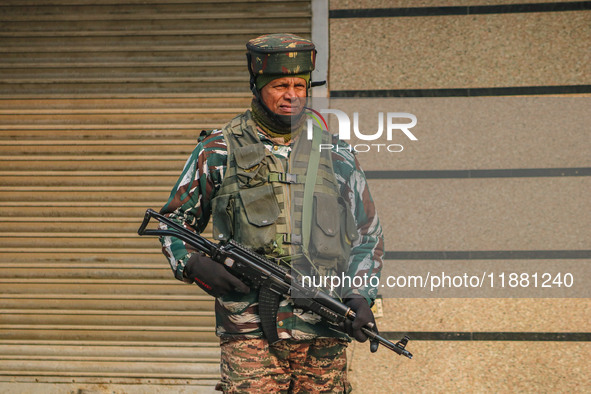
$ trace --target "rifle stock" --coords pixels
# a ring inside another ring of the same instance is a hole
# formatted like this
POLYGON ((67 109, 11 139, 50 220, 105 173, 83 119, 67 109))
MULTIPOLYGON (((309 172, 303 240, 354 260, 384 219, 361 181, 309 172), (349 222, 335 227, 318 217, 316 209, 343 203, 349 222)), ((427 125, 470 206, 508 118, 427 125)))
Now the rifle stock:
MULTIPOLYGON (((332 324, 342 324, 346 319, 355 320, 355 312, 346 305, 317 289, 306 288, 296 282, 286 269, 266 258, 233 241, 216 244, 176 223, 168 218, 148 208, 145 214, 144 219, 138 231, 139 236, 172 236, 180 239, 224 266, 227 270, 251 287, 259 291, 259 313, 264 334, 270 343, 274 343, 279 340, 276 328, 277 307, 281 297, 291 296, 295 305, 301 308, 313 311, 332 324), (151 217, 167 225, 169 229, 147 229, 151 217)), ((372 341, 376 341, 400 355, 412 358, 412 354, 405 349, 406 344, 410 338, 406 336, 397 343, 393 343, 380 335, 370 323, 361 329, 372 341)))

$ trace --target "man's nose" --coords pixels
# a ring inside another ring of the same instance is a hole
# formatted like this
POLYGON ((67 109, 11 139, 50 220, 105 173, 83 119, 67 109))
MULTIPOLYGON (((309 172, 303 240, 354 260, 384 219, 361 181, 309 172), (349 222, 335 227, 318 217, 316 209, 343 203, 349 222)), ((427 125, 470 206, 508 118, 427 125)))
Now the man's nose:
POLYGON ((297 97, 296 91, 294 86, 290 86, 286 89, 285 94, 285 98, 288 99, 292 99, 297 97))

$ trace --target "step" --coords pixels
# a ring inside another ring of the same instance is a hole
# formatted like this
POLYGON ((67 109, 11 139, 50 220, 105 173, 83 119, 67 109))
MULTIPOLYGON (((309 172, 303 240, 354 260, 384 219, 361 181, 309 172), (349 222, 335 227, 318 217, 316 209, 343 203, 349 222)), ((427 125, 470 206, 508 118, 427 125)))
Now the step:
POLYGON ((35 46, 31 45, 25 46, 8 46, 4 45, 0 46, 0 53, 40 53, 49 52, 53 53, 76 52, 88 52, 92 53, 99 52, 192 52, 198 53, 203 52, 213 53, 218 52, 225 53, 237 51, 245 52, 245 45, 232 45, 228 44, 224 45, 208 45, 204 44, 198 45, 164 45, 160 46, 152 45, 129 45, 68 45, 55 48, 44 46, 35 46))
MULTIPOLYGON (((155 31, 188 30, 198 29, 216 31, 230 29, 251 29, 256 26, 256 31, 250 36, 255 37, 270 32, 300 31, 302 36, 309 36, 311 25, 311 17, 292 17, 291 12, 289 17, 278 20, 258 17, 231 19, 203 19, 199 20, 191 19, 164 19, 142 20, 127 20, 124 25, 126 30, 138 32, 143 31, 151 35, 155 31)), ((96 21, 88 20, 81 21, 73 19, 67 20, 53 20, 49 18, 43 21, 37 20, 33 24, 26 20, 18 21, 7 17, 3 24, 3 31, 16 33, 25 32, 29 33, 46 31, 51 32, 72 32, 81 31, 88 32, 121 31, 122 25, 120 20, 101 19, 96 21)))
MULTIPOLYGON (((49 149, 59 147, 68 147, 68 149, 106 149, 125 148, 129 149, 134 148, 142 148, 149 149, 161 147, 165 149, 172 146, 176 147, 190 145, 195 143, 197 139, 171 139, 166 141, 162 141, 138 138, 134 139, 99 139, 93 140, 83 139, 70 139, 76 135, 65 135, 58 139, 47 139, 43 140, 30 138, 28 139, 13 139, 9 140, 5 139, 0 140, 0 147, 8 147, 14 149, 17 147, 24 149, 30 147, 37 149, 45 147, 49 149)), ((130 132, 135 134, 135 131, 130 132)))
POLYGON ((219 359, 220 355, 219 345, 207 342, 199 343, 182 343, 126 342, 120 341, 116 342, 78 341, 16 341, 0 340, 0 353, 5 357, 10 355, 56 357, 62 356, 67 357, 77 356, 94 357, 132 357, 144 356, 154 358, 164 358, 176 356, 179 361, 185 359, 189 361, 194 358, 203 359, 219 359))
MULTIPOLYGON (((19 186, 0 186, 0 196, 10 196, 17 192, 24 194, 25 193, 42 193, 51 196, 51 193, 71 192, 77 194, 83 193, 104 192, 112 192, 112 194, 126 192, 125 194, 130 194, 137 195, 144 192, 165 192, 170 191, 170 188, 163 186, 140 186, 134 185, 129 187, 125 186, 107 186, 99 184, 100 185, 82 186, 63 186, 47 185, 41 186, 37 185, 19 186)), ((103 181, 104 178, 100 177, 98 180, 103 181)))
MULTIPOLYGON (((123 145, 115 144, 98 144, 67 143, 61 144, 62 141, 53 141, 49 143, 36 144, 35 141, 10 141, 6 143, 0 139, 0 160, 7 160, 11 157, 21 157, 21 160, 33 160, 37 157, 53 157, 63 161, 71 158, 78 161, 83 160, 85 155, 96 157, 104 156, 107 161, 111 155, 130 158, 127 160, 149 160, 157 157, 163 160, 169 160, 186 159, 195 147, 198 141, 186 141, 182 144, 162 142, 158 144, 153 140, 151 144, 145 143, 131 144, 127 143, 123 145)), ((0 176, 18 176, 28 171, 23 170, 19 173, 0 171, 0 176)), ((169 175, 178 175, 177 171, 172 172, 169 170, 165 172, 169 175)), ((68 171, 62 171, 66 177, 68 171)), ((46 172, 47 176, 52 176, 50 172, 46 172)), ((101 173, 102 169, 94 172, 101 173)), ((79 171, 91 173, 93 171, 79 171)))
POLYGON ((235 108, 96 108, 74 109, 4 109, 0 108, 0 120, 11 119, 9 116, 55 116, 65 117, 82 115, 87 117, 99 115, 109 116, 114 119, 118 119, 125 115, 129 116, 150 115, 156 116, 167 115, 183 115, 184 117, 190 115, 206 115, 212 117, 219 115, 235 114, 245 110, 247 107, 235 108))
POLYGON ((202 29, 222 30, 229 29, 246 29, 256 26, 259 30, 251 36, 255 37, 270 32, 301 31, 305 30, 310 31, 311 25, 311 14, 306 12, 289 12, 289 17, 285 18, 286 13, 276 13, 265 16, 251 14, 247 19, 244 13, 239 13, 231 15, 225 14, 218 14, 215 19, 209 15, 202 15, 194 14, 190 16, 182 14, 170 15, 160 18, 152 14, 153 19, 149 20, 141 19, 145 16, 135 15, 135 18, 112 18, 112 15, 106 14, 101 15, 98 19, 91 16, 83 20, 74 15, 70 15, 69 18, 55 18, 54 14, 41 19, 34 16, 28 18, 22 15, 17 18, 5 18, 3 22, 3 31, 8 32, 77 31, 120 31, 124 22, 126 29, 134 31, 145 31, 151 34, 155 31, 185 30, 197 28, 202 29), (279 14, 282 18, 278 19, 269 18, 279 14))
MULTIPOLYGON (((124 162, 133 161, 158 162, 186 160, 195 147, 196 141, 182 145, 164 144, 160 146, 144 144, 137 145, 93 145, 59 144, 58 140, 50 144, 43 144, 39 145, 31 143, 22 145, 18 142, 13 142, 9 144, 4 144, 0 140, 0 161, 8 162, 13 161, 23 161, 30 162, 34 161, 45 162, 67 161, 78 162, 115 161, 124 162)), ((151 170, 145 169, 146 176, 164 176, 177 175, 177 172, 169 170, 159 170, 159 166, 155 164, 151 170), (151 173, 162 173, 162 175, 155 175, 151 173)), ((41 171, 24 169, 19 171, 3 167, 0 176, 11 176, 29 172, 31 176, 41 171)), ((131 171, 128 167, 128 163, 121 163, 120 168, 131 171)), ((49 175, 53 172, 53 168, 47 167, 44 172, 49 175)), ((73 168, 68 171, 87 172, 94 172, 91 170, 74 170, 73 168)), ((102 169, 97 169, 93 171, 99 173, 102 169)), ((49 167, 52 163, 46 163, 49 167)))
MULTIPOLYGON (((5 153, 12 152, 15 148, 26 149, 35 149, 34 151, 22 153, 32 153, 44 148, 50 150, 60 148, 68 149, 74 154, 80 150, 84 149, 95 150, 105 149, 111 152, 116 149, 141 149, 152 150, 158 148, 167 149, 171 147, 178 149, 187 146, 195 145, 197 138, 185 139, 172 138, 165 141, 138 138, 132 139, 102 139, 90 140, 82 138, 77 140, 71 138, 76 136, 71 133, 66 135, 56 136, 62 138, 48 139, 32 139, 30 134, 28 139, 24 139, 25 135, 21 135, 21 139, 0 139, 0 148, 11 149, 5 153)), ((135 134, 136 130, 131 130, 129 134, 135 134)), ((25 130, 23 134, 28 133, 25 130)), ((94 137, 102 137, 99 135, 94 137)), ((127 136, 132 137, 133 135, 127 136)))
MULTIPOLYGON (((180 46, 192 48, 198 43, 207 43, 208 47, 213 46, 212 50, 226 51, 235 49, 234 45, 241 46, 240 50, 246 50, 245 45, 253 36, 248 34, 244 35, 229 36, 225 34, 195 34, 173 35, 160 35, 158 30, 154 31, 145 31, 141 34, 128 35, 124 33, 117 35, 113 34, 97 36, 88 34, 80 36, 72 35, 55 35, 51 34, 34 36, 30 34, 24 37, 14 32, 10 35, 0 34, 2 47, 13 48, 21 46, 32 47, 38 47, 45 46, 54 48, 60 53, 60 46, 69 47, 83 47, 94 46, 119 48, 134 45, 142 47, 152 46, 157 48, 168 46, 176 48, 180 46)), ((241 64, 231 63, 236 66, 243 66, 245 62, 241 64)), ((209 65, 216 65, 212 61, 209 65)))
POLYGON ((48 94, 111 94, 157 93, 163 90, 173 93, 188 93, 197 92, 206 93, 215 91, 220 92, 246 93, 248 90, 248 82, 245 80, 239 83, 237 82, 193 82, 181 81, 166 83, 161 82, 155 83, 140 82, 114 83, 111 81, 80 84, 76 82, 52 83, 19 83, 0 84, 0 94, 4 95, 17 94, 25 95, 30 94, 35 94, 39 92, 45 92, 48 94))
MULTIPOLYGON (((102 216, 95 214, 102 208, 116 209, 117 208, 124 208, 129 210, 130 213, 133 208, 143 209, 142 214, 145 210, 144 207, 148 206, 158 206, 161 202, 160 200, 148 201, 130 201, 127 198, 126 201, 50 201, 0 201, 0 208, 4 208, 8 207, 15 208, 98 208, 96 211, 89 211, 89 216, 102 216)), ((70 214, 66 214, 67 210, 62 212, 65 216, 73 216, 70 214)), ((106 216, 116 216, 121 215, 120 211, 117 215, 103 215, 106 216)), ((6 216, 16 216, 14 215, 3 215, 6 216)))
MULTIPOLYGON (((130 4, 151 5, 166 4, 166 2, 162 0, 82 0, 43 0, 44 5, 58 6, 85 5, 113 5, 130 4)), ((3 0, 1 7, 2 6, 6 7, 23 6, 35 6, 39 5, 39 0, 3 0)), ((278 1, 276 0, 224 0, 224 3, 261 3, 263 4, 278 1)), ((211 3, 211 0, 174 0, 174 4, 184 4, 188 3, 192 4, 211 3)), ((309 3, 309 0, 294 0, 290 3, 299 3, 297 2, 309 3)))
POLYGON ((216 83, 221 85, 235 83, 243 83, 248 80, 246 72, 244 75, 236 76, 180 76, 176 77, 172 76, 138 77, 133 76, 123 77, 114 77, 110 76, 96 77, 49 77, 45 78, 37 77, 13 78, 0 78, 0 84, 9 85, 40 84, 101 84, 105 85, 114 84, 140 84, 138 83, 151 84, 159 83, 166 84, 177 84, 184 83, 193 84, 200 83, 209 84, 216 83))
MULTIPOLYGON (((218 129, 227 123, 219 123, 201 122, 199 123, 175 123, 171 124, 131 123, 122 125, 118 124, 114 125, 98 123, 88 124, 14 124, 0 124, 0 136, 6 135, 17 136, 24 139, 25 133, 14 133, 15 130, 28 132, 32 130, 34 134, 37 130, 51 130, 53 135, 55 131, 59 132, 71 130, 71 134, 75 134, 83 130, 91 130, 94 132, 88 135, 95 135, 96 131, 100 137, 100 130, 113 132, 122 130, 127 131, 132 131, 137 130, 141 131, 148 130, 158 130, 159 133, 163 130, 170 132, 170 130, 189 130, 196 139, 201 130, 218 129)), ((46 137, 50 134, 46 132, 40 135, 46 137)), ((129 139, 129 135, 125 135, 125 139, 129 139)), ((182 136, 187 139, 187 133, 182 136)), ((120 131, 118 136, 122 137, 120 131)))
MULTIPOLYGON (((211 342, 216 341, 213 325, 202 326, 193 324, 171 325, 137 325, 132 322, 127 324, 46 324, 37 322, 32 324, 0 324, 0 329, 3 333, 2 340, 77 340, 110 341, 114 340, 121 341, 184 341, 211 342)), ((161 319, 160 324, 166 323, 161 319)))
POLYGON ((117 266, 102 266, 95 264, 81 263, 68 265, 64 264, 54 264, 50 266, 37 264, 33 262, 19 267, 10 266, 3 262, 3 256, 0 256, 0 266, 3 270, 0 274, 0 278, 13 279, 23 279, 30 278, 33 271, 36 278, 48 280, 53 278, 68 279, 74 280, 79 279, 101 279, 108 278, 116 280, 170 280, 173 276, 170 266, 167 263, 166 259, 162 254, 160 264, 156 266, 152 265, 148 266, 137 264, 133 264, 117 266))
MULTIPOLYGON (((160 13, 183 12, 206 12, 210 14, 225 8, 236 11, 247 12, 251 12, 256 11, 262 7, 266 10, 271 10, 280 11, 290 9, 301 9, 307 2, 278 0, 273 2, 265 1, 261 2, 257 1, 226 1, 222 2, 206 1, 201 0, 194 2, 179 1, 169 2, 163 1, 157 2, 153 1, 144 3, 136 3, 128 1, 124 1, 116 4, 108 4, 93 2, 87 2, 82 4, 62 3, 60 7, 56 7, 55 4, 43 2, 37 2, 34 8, 26 7, 32 14, 91 14, 102 13, 125 14, 143 12, 147 10, 160 13)), ((13 13, 20 13, 25 8, 20 4, 11 4, 8 8, 4 2, 4 7, 0 8, 0 13, 12 14, 13 13)))
POLYGON ((137 217, 125 217, 121 216, 113 217, 66 217, 60 216, 58 217, 0 217, 0 222, 7 223, 32 222, 36 224, 53 222, 64 223, 86 223, 94 225, 107 224, 112 224, 133 223, 137 221, 137 217))
MULTIPOLYGON (((14 38, 75 37, 123 37, 146 36, 156 36, 160 37, 167 36, 191 36, 224 38, 225 40, 236 41, 240 40, 244 37, 252 38, 260 34, 260 27, 256 26, 246 26, 242 28, 213 29, 203 29, 198 26, 193 26, 192 28, 184 29, 172 29, 168 30, 160 29, 156 31, 152 30, 133 30, 127 29, 105 30, 49 31, 0 31, 0 37, 14 38)), ((309 38, 310 34, 309 28, 302 27, 290 29, 290 32, 304 37, 309 38)), ((284 31, 280 29, 276 31, 268 31, 269 34, 274 33, 280 33, 284 31)))
MULTIPOLYGON (((43 266, 52 268, 55 263, 57 268, 60 264, 65 267, 76 267, 76 264, 84 264, 84 266, 88 266, 108 268, 109 264, 119 267, 136 266, 139 260, 144 264, 150 264, 151 267, 155 266, 160 267, 163 258, 160 245, 155 237, 151 237, 145 236, 145 238, 153 238, 155 241, 152 246, 145 248, 126 248, 114 249, 110 251, 100 248, 81 247, 83 248, 70 249, 56 245, 49 247, 40 247, 36 244, 34 247, 20 248, 16 248, 9 245, 0 249, 0 263, 5 264, 9 263, 22 262, 28 263, 37 262, 43 266), (102 266, 96 263, 104 263, 102 266)), ((203 236, 211 239, 211 222, 202 233, 203 236)), ((138 224, 143 217, 138 216, 138 224)))
MULTIPOLYGON (((55 268, 84 267, 106 268, 114 267, 134 269, 143 267, 148 268, 159 267, 164 266, 168 267, 168 260, 164 257, 159 249, 151 249, 144 250, 142 254, 133 252, 128 254, 122 253, 112 254, 107 251, 93 250, 85 253, 75 252, 76 256, 72 256, 73 252, 68 253, 52 252, 48 249, 44 249, 44 253, 41 255, 29 249, 10 252, 7 250, 12 248, 0 249, 0 267, 20 267, 33 266, 39 268, 55 268)), ((27 219, 31 222, 36 222, 40 220, 58 220, 60 217, 19 217, 20 220, 27 219)), ((3 217, 4 221, 11 218, 3 217)), ((82 221, 85 218, 75 218, 82 221)), ((64 225, 68 225, 67 221, 64 225)))
POLYGON ((18 128, 28 127, 33 128, 37 127, 42 128, 48 127, 57 128, 60 126, 87 128, 91 127, 102 128, 117 126, 117 127, 146 128, 150 125, 154 127, 165 127, 169 124, 173 127, 191 127, 195 125, 217 125, 226 123, 240 111, 227 110, 219 113, 197 111, 193 113, 188 112, 182 113, 169 112, 163 113, 144 113, 128 112, 112 113, 104 112, 86 113, 82 111, 74 113, 55 113, 50 112, 33 114, 17 114, 12 111, 8 114, 0 112, 0 125, 4 130, 11 127, 18 128))
POLYGON ((144 249, 156 248, 160 246, 158 240, 154 237, 139 237, 136 232, 107 234, 101 233, 46 233, 22 232, 24 233, 0 233, 0 248, 26 248, 33 245, 37 248, 50 248, 55 246, 59 246, 71 248, 98 248, 108 250, 133 248, 132 249, 144 249))
POLYGON ((17 220, 11 221, 2 217, 0 220, 0 235, 9 232, 22 233, 31 230, 31 227, 34 227, 35 231, 52 234, 69 231, 74 231, 84 233, 102 233, 107 234, 117 232, 127 232, 136 233, 142 218, 138 217, 128 222, 85 222, 78 220, 74 220, 70 222, 59 221, 53 218, 47 221, 24 221, 22 217, 17 220))
MULTIPOLYGON (((32 156, 24 157, 24 160, 17 159, 13 161, 9 156, 3 157, 0 161, 0 166, 6 170, 15 171, 43 171, 49 169, 55 171, 73 170, 80 171, 90 170, 97 171, 106 171, 120 170, 123 164, 126 170, 131 170, 140 172, 157 169, 171 171, 179 176, 183 168, 186 160, 195 146, 178 150, 185 151, 187 154, 158 158, 154 157, 144 160, 147 157, 141 157, 136 160, 131 157, 127 156, 119 160, 113 158, 105 157, 104 160, 99 158, 90 160, 79 160, 75 157, 69 158, 62 160, 52 158, 44 159, 38 159, 32 156)), ((176 181, 176 177, 173 177, 175 180, 171 183, 165 181, 159 185, 172 187, 176 181)))
POLYGON ((41 3, 37 3, 34 7, 15 6, 5 7, 0 7, 0 18, 25 15, 31 18, 53 15, 57 20, 68 20, 74 16, 78 17, 82 20, 97 20, 92 18, 104 18, 107 14, 116 18, 133 18, 137 15, 141 15, 140 19, 146 20, 177 17, 185 15, 200 15, 204 14, 219 18, 225 11, 229 14, 228 18, 235 18, 234 14, 253 15, 260 17, 274 17, 268 15, 280 12, 301 13, 306 10, 309 14, 309 6, 308 2, 281 1, 267 2, 260 4, 251 1, 233 2, 214 2, 210 0, 193 3, 163 2, 148 4, 130 4, 126 2, 115 5, 95 4, 89 3, 82 5, 64 5, 58 7, 41 3))
POLYGON ((14 80, 16 84, 26 79, 42 81, 68 79, 80 80, 85 78, 94 82, 101 81, 100 77, 124 81, 134 82, 144 80, 158 82, 173 82, 181 79, 190 82, 231 81, 249 79, 245 61, 210 61, 196 62, 192 61, 162 62, 146 62, 138 59, 134 62, 91 63, 83 61, 69 64, 52 62, 48 59, 44 62, 39 62, 34 65, 24 62, 6 62, 0 63, 0 71, 2 71, 2 82, 14 80), (233 63, 228 66, 224 63, 233 63))
POLYGON ((184 141, 192 140, 195 144, 202 130, 218 129, 224 125, 201 124, 202 128, 188 125, 172 125, 168 128, 155 128, 151 125, 127 125, 123 127, 116 125, 109 127, 95 125, 95 127, 84 125, 84 127, 77 126, 48 127, 32 126, 6 127, 0 126, 0 142, 15 143, 33 144, 38 141, 54 141, 71 140, 88 141, 95 143, 110 141, 114 144, 119 142, 132 140, 140 143, 144 142, 152 144, 157 143, 169 144, 179 140, 184 141), (49 134, 47 130, 52 130, 49 134))
POLYGON ((0 107, 3 111, 18 110, 34 111, 39 110, 46 110, 81 111, 87 109, 95 111, 122 110, 133 111, 131 110, 148 111, 153 110, 157 111, 177 109, 205 111, 210 108, 223 109, 232 108, 238 112, 250 107, 251 95, 224 94, 219 93, 208 95, 162 95, 161 97, 148 95, 141 95, 137 97, 119 97, 115 96, 95 97, 55 97, 38 95, 38 98, 20 99, 13 97, 0 97, 0 107))
POLYGON ((88 280, 76 279, 38 279, 34 278, 16 279, 8 279, 0 278, 0 286, 2 287, 4 295, 31 294, 92 294, 96 296, 109 294, 116 295, 156 294, 163 295, 191 295, 196 292, 195 285, 189 285, 181 283, 175 279, 163 280, 127 280, 105 279, 101 280, 97 279, 88 280))
MULTIPOLYGON (((43 0, 44 5, 58 6, 85 5, 111 5, 132 4, 151 5, 166 4, 166 2, 162 0, 82 0, 43 0)), ((8 7, 21 6, 39 6, 39 0, 4 0, 0 6, 8 7)), ((265 3, 277 1, 278 0, 224 0, 224 3, 265 3)), ((197 3, 211 3, 211 0, 174 0, 174 4, 183 4, 188 3, 192 4, 197 3)), ((309 3, 309 0, 293 0, 291 3, 303 2, 304 3, 309 3)))
POLYGON ((198 376, 210 379, 215 376, 219 376, 219 362, 214 361, 194 363, 171 360, 161 361, 148 359, 144 360, 88 360, 25 360, 10 358, 8 359, 0 359, 0 375, 8 374, 12 375, 69 376, 82 376, 89 377, 93 376, 108 377, 134 377, 143 378, 147 377, 168 379, 179 378, 194 378, 198 376))
POLYGON ((57 309, 48 311, 36 309, 5 309, 0 311, 2 318, 2 325, 16 325, 27 326, 44 325, 67 326, 104 326, 106 330, 113 326, 132 326, 149 331, 153 327, 171 329, 169 328, 186 326, 201 327, 205 331, 211 330, 215 325, 214 311, 201 311, 197 312, 181 311, 129 311, 124 309, 120 310, 81 310, 57 309))
POLYGON ((9 203, 24 203, 28 204, 35 203, 51 203, 55 202, 64 203, 73 202, 81 204, 95 203, 116 203, 125 202, 130 199, 134 200, 136 205, 148 205, 154 201, 167 201, 170 193, 170 187, 161 187, 156 191, 148 189, 134 192, 123 190, 117 190, 111 191, 98 189, 94 190, 71 191, 65 190, 45 190, 39 189, 28 192, 22 191, 0 191, 0 203, 4 204, 9 203), (43 192, 42 194, 36 192, 43 192))
POLYGON ((159 209, 168 199, 171 187, 165 187, 161 193, 144 192, 134 193, 90 192, 52 192, 45 196, 32 193, 4 192, 0 193, 0 208, 11 208, 17 211, 12 214, 3 216, 30 216, 20 212, 20 208, 37 208, 37 216, 55 216, 60 214, 66 216, 106 216, 115 217, 125 211, 120 211, 115 215, 99 213, 103 209, 127 208, 127 215, 135 213, 137 217, 142 217, 146 209, 151 207, 159 209), (64 209, 58 213, 43 212, 53 208, 64 209), (81 213, 88 209, 87 215, 81 213))
POLYGON ((10 278, 19 278, 30 277, 30 270, 34 269, 38 273, 38 277, 46 279, 54 277, 71 278, 99 278, 112 277, 118 279, 162 279, 167 280, 171 278, 171 270, 166 257, 160 253, 160 248, 146 250, 146 255, 149 251, 153 253, 149 261, 145 261, 144 256, 127 259, 113 255, 109 256, 109 260, 95 256, 87 257, 81 256, 77 259, 72 259, 67 256, 35 256, 25 251, 20 255, 13 253, 0 253, 0 267, 3 271, 0 276, 10 278))
MULTIPOLYGON (((5 12, 0 14, 0 22, 66 22, 71 21, 80 22, 103 21, 140 21, 144 23, 147 21, 199 21, 203 20, 211 22, 212 20, 228 22, 232 20, 249 20, 254 26, 258 21, 270 20, 282 20, 286 18, 285 10, 278 10, 266 11, 268 6, 266 5, 264 10, 250 8, 244 11, 228 12, 219 12, 219 2, 217 7, 218 13, 210 12, 191 11, 187 12, 180 10, 177 12, 153 12, 144 8, 132 13, 105 12, 101 13, 52 13, 54 14, 41 13, 37 14, 29 11, 33 11, 39 7, 30 8, 25 14, 17 8, 14 13, 8 14, 5 12)), ((310 18, 310 11, 292 11, 289 11, 289 19, 292 21, 298 18, 310 18)), ((114 9, 119 10, 120 6, 114 7, 114 9)))
MULTIPOLYGON (((143 68, 139 69, 131 68, 82 68, 72 69, 68 68, 58 69, 19 69, 0 67, 1 75, 0 83, 8 85, 13 84, 30 84, 69 83, 92 84, 123 83, 219 83, 223 84, 248 82, 249 77, 245 66, 224 69, 216 68, 195 68, 191 67, 163 68, 143 68)), ((109 112, 94 109, 92 113, 102 113, 109 112)), ((135 113, 128 110, 121 110, 117 113, 135 113)), ((184 113, 194 113, 188 108, 184 113)), ((212 113, 226 113, 222 111, 212 111, 212 113)), ((196 110, 197 114, 207 112, 196 110)), ((176 113, 171 110, 167 113, 176 113)))
MULTIPOLYGON (((27 50, 17 50, 13 47, 5 47, 0 62, 7 67, 15 63, 21 63, 36 62, 40 64, 49 63, 70 62, 75 64, 91 62, 112 63, 130 62, 134 63, 151 62, 229 62, 241 62, 246 63, 245 52, 245 44, 235 45, 233 50, 213 50, 193 45, 189 47, 177 45, 174 49, 169 46, 153 47, 144 44, 139 50, 132 45, 124 47, 114 47, 102 46, 99 51, 93 50, 93 45, 70 47, 70 46, 56 48, 61 50, 52 51, 48 50, 40 51, 30 45, 26 46, 27 50)), ((159 92, 167 92, 163 90, 159 92)))
POLYGON ((133 202, 78 202, 74 201, 70 202, 28 202, 24 203, 14 202, 4 202, 0 201, 0 216, 5 217, 47 217, 64 216, 95 217, 110 217, 127 216, 129 215, 143 218, 146 208, 159 209, 164 205, 166 201, 162 201, 142 202, 141 203, 133 202))
MULTIPOLYGON (((187 295, 125 294, 42 294, 0 294, 0 307, 7 309, 35 309, 39 308, 48 309, 87 309, 141 311, 161 310, 182 311, 213 311, 214 298, 207 295, 196 286, 186 285, 192 288, 192 293, 187 295)), ((178 286, 186 286, 179 282, 178 286)))
MULTIPOLYGON (((97 171, 0 171, 0 178, 3 186, 0 186, 0 192, 21 192, 25 193, 36 192, 42 193, 66 191, 83 192, 106 191, 120 192, 129 191, 129 193, 152 191, 170 191, 180 175, 180 166, 178 171, 104 171, 104 175, 97 171), (121 172, 126 174, 112 174, 121 172), (90 175, 79 175, 86 173, 90 175)), ((125 161, 134 159, 131 155, 120 159, 114 158, 110 159, 118 162, 120 167, 127 168, 125 161)), ((183 156, 178 158, 180 163, 188 156, 183 156)), ((50 167, 52 163, 48 161, 45 168, 50 167)), ((28 160, 39 160, 29 156, 28 160)), ((4 160, 0 156, 0 163, 4 160)), ((5 159, 10 161, 10 156, 5 159)))
MULTIPOLYGON (((226 100, 244 100, 249 105, 253 93, 237 92, 195 92, 183 93, 165 92, 161 91, 156 93, 134 93, 130 92, 116 93, 71 93, 59 94, 44 92, 39 92, 32 94, 16 94, 8 95, 0 93, 0 106, 10 105, 11 102, 20 103, 31 102, 33 108, 41 104, 50 104, 56 102, 65 103, 75 107, 77 102, 85 103, 89 104, 93 101, 98 102, 97 106, 103 105, 107 108, 115 106, 124 106, 129 102, 136 102, 155 103, 161 101, 165 103, 178 102, 186 99, 188 103, 227 102, 226 100)), ((31 108, 28 104, 24 108, 31 108)), ((91 108, 97 107, 90 105, 91 108)))

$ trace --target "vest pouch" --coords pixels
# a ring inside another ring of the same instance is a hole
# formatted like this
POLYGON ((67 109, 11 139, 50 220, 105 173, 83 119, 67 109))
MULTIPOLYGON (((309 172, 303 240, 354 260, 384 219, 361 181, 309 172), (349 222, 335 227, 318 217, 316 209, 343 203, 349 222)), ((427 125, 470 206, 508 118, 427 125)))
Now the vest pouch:
POLYGON ((342 207, 344 207, 344 220, 341 221, 341 236, 343 248, 343 254, 345 258, 344 265, 343 267, 339 267, 339 270, 343 272, 346 271, 351 250, 353 242, 357 240, 359 236, 355 219, 351 211, 343 198, 339 196, 339 202, 342 207))
POLYGON ((228 194, 217 196, 212 199, 212 211, 213 223, 212 234, 214 239, 226 241, 232 237, 232 216, 233 210, 232 206, 233 200, 231 200, 232 195, 228 194))
POLYGON ((345 243, 351 245, 353 241, 355 241, 360 237, 358 232, 356 223, 352 213, 345 201, 342 197, 339 197, 339 202, 345 209, 345 219, 342 223, 342 234, 344 238, 345 243))
POLYGON ((266 165, 263 161, 265 154, 265 149, 263 143, 259 143, 255 144, 251 144, 235 148, 234 153, 234 157, 237 165, 236 170, 237 177, 240 187, 253 187, 258 186, 266 182, 268 173, 266 165))
POLYGON ((338 263, 348 259, 348 251, 344 249, 346 245, 343 244, 342 229, 342 224, 344 221, 345 208, 338 202, 337 197, 329 195, 316 193, 314 199, 312 225, 309 249, 312 258, 316 264, 332 268, 337 268, 338 263))
POLYGON ((275 223, 280 213, 280 209, 271 184, 267 184, 257 187, 242 189, 239 192, 241 203, 240 208, 235 211, 235 239, 239 242, 256 250, 261 248, 270 247, 275 240, 276 231, 276 227, 275 223))

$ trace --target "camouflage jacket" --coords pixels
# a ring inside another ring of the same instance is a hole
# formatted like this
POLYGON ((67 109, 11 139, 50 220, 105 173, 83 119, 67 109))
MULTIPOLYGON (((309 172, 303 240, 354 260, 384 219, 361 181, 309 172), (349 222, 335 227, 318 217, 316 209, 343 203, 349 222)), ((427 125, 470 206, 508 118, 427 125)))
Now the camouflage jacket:
MULTIPOLYGON (((211 202, 220 188, 227 166, 227 146, 221 130, 214 130, 198 144, 186 163, 180 176, 172 191, 168 201, 161 211, 171 219, 198 233, 204 231, 211 217, 211 202)), ((355 156, 348 150, 348 146, 335 138, 332 153, 333 165, 341 196, 347 201, 355 219, 360 238, 353 242, 347 272, 343 273, 350 277, 379 276, 382 267, 383 247, 382 231, 372 198, 364 175, 355 156)), ((216 299, 216 331, 218 335, 226 338, 237 337, 262 337, 262 332, 257 311, 257 295, 253 292, 247 295, 232 294, 216 299)), ((294 308, 290 300, 286 299, 281 302, 278 314, 277 326, 280 339, 294 338, 300 340, 316 337, 332 337, 341 335, 320 321, 320 317, 313 313, 294 308)), ((161 237, 163 253, 168 259, 176 278, 183 281, 182 273, 186 262, 194 252, 182 241, 173 237, 161 237)), ((276 145, 259 132, 259 137, 267 149, 279 156, 286 158, 291 154, 292 145, 276 145)), ((369 280, 364 280, 361 286, 351 289, 349 293, 362 295, 369 301, 377 297, 377 289, 369 286, 369 280)))

